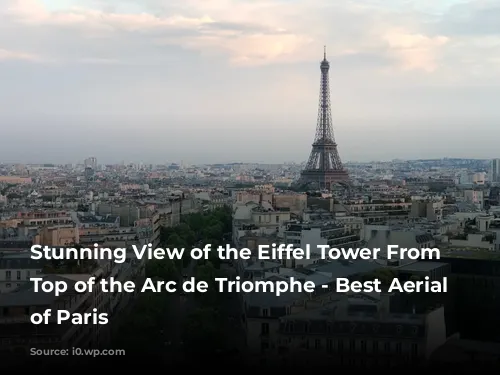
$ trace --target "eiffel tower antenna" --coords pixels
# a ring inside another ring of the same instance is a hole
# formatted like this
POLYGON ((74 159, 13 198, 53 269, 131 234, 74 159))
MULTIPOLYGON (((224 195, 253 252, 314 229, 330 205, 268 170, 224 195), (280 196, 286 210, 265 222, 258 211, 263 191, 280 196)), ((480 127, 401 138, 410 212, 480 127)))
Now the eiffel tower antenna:
POLYGON ((321 77, 318 115, 315 138, 312 147, 311 153, 305 168, 301 173, 300 183, 319 183, 318 188, 330 190, 334 184, 339 183, 347 184, 349 180, 348 172, 343 167, 338 151, 334 136, 331 111, 329 80, 329 70, 330 66, 326 56, 326 46, 324 46, 324 59, 320 62, 321 77))

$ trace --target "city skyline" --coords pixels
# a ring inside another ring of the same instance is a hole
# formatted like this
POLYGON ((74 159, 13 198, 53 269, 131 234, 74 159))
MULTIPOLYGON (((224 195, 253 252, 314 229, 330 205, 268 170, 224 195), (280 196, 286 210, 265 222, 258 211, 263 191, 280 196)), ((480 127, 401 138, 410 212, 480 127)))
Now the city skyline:
POLYGON ((103 1, 7 0, 0 11, 0 97, 3 103, 0 114, 3 133, 0 139, 0 160, 23 163, 42 161, 68 163, 93 155, 106 163, 134 160, 157 164, 169 160, 184 160, 194 164, 233 161, 279 163, 288 160, 300 163, 307 159, 315 133, 320 63, 325 43, 328 49, 334 129, 342 159, 359 161, 456 157, 488 159, 497 157, 496 134, 500 115, 495 99, 500 93, 500 27, 497 21, 500 9, 493 1, 477 2, 448 1, 437 4, 425 1, 404 3, 364 0, 353 6, 351 2, 299 1, 185 1, 181 2, 147 1, 103 1))

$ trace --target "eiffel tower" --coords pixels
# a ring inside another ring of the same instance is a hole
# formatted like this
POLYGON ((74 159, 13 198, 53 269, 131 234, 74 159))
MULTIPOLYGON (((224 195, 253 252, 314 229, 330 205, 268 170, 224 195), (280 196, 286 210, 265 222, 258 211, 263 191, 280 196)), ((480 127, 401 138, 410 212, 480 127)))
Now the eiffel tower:
POLYGON ((349 178, 348 172, 343 167, 338 151, 333 132, 331 110, 329 82, 329 71, 330 65, 326 58, 326 46, 324 52, 324 58, 320 65, 321 73, 321 78, 319 104, 316 133, 310 156, 304 170, 301 173, 299 183, 315 185, 320 189, 330 190, 337 182, 344 185, 348 184, 349 178))

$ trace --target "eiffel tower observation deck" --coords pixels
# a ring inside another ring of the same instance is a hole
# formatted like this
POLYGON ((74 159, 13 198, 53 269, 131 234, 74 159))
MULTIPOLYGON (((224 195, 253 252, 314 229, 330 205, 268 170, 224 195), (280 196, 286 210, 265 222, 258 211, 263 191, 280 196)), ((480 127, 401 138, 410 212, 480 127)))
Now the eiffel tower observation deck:
POLYGON ((318 115, 315 138, 312 147, 311 153, 305 168, 301 173, 299 183, 316 186, 319 190, 331 190, 334 185, 339 183, 344 185, 348 184, 349 178, 348 172, 343 167, 338 151, 334 136, 332 121, 329 81, 329 71, 330 65, 326 58, 326 48, 325 46, 324 58, 320 65, 321 73, 321 78, 319 104, 318 115))

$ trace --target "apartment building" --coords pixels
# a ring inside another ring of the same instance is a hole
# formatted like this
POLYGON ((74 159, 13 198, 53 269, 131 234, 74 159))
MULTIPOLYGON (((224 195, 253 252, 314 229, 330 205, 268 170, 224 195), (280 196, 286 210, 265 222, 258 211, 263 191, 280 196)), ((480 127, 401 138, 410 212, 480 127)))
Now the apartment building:
POLYGON ((1 310, 0 317, 0 351, 5 353, 12 352, 18 353, 23 352, 28 354, 31 347, 42 348, 49 348, 92 347, 96 342, 93 325, 74 325, 70 322, 56 325, 54 312, 62 307, 70 312, 85 313, 91 311, 98 303, 93 293, 78 293, 74 291, 74 284, 79 280, 88 280, 90 275, 54 275, 44 276, 45 280, 66 282, 68 286, 68 291, 62 295, 57 297, 50 293, 34 293, 32 282, 28 283, 14 293, 0 294, 0 301, 1 310), (29 320, 32 313, 42 313, 47 309, 51 309, 53 312, 50 324, 33 325, 29 320))
POLYGON ((500 342, 500 327, 497 322, 500 315, 500 253, 488 249, 474 248, 450 249, 441 249, 441 262, 449 265, 451 269, 449 281, 454 287, 448 294, 453 303, 446 307, 448 324, 451 328, 450 334, 458 332, 463 339, 500 342), (470 319, 479 313, 480 319, 470 319))
POLYGON ((307 206, 307 195, 303 193, 287 192, 289 191, 279 192, 275 192, 274 189, 255 189, 251 190, 243 190, 235 192, 236 204, 245 204, 250 202, 259 203, 257 204, 267 203, 276 209, 287 210, 296 215, 301 215, 307 206))
POLYGON ((138 231, 136 227, 90 227, 85 228, 79 228, 79 244, 83 246, 93 246, 94 243, 98 243, 100 244, 119 241, 129 242, 138 241, 138 231))
POLYGON ((46 211, 39 211, 19 212, 17 215, 17 219, 21 220, 25 226, 41 226, 62 225, 73 224, 74 222, 70 212, 66 211, 55 211, 50 210, 46 211))
MULTIPOLYGON (((332 221, 317 221, 313 222, 292 222, 287 224, 283 232, 285 244, 290 244, 300 248, 305 248, 309 245, 312 253, 319 254, 318 245, 327 245, 338 248, 345 247, 345 248, 356 247, 361 244, 360 236, 354 232, 347 231, 344 225, 340 223, 332 221)), ((304 266, 313 263, 315 259, 305 259, 301 260, 291 259, 283 260, 284 267, 294 268, 298 266, 304 266)))
POLYGON ((99 227, 108 228, 116 228, 120 227, 120 217, 111 215, 94 215, 90 214, 80 215, 76 213, 73 213, 73 218, 77 225, 79 229, 95 228, 99 227))
POLYGON ((25 185, 32 184, 32 180, 31 177, 11 176, 0 176, 0 183, 11 184, 18 184, 25 185))
POLYGON ((334 213, 345 213, 346 216, 354 216, 362 218, 365 224, 380 223, 386 222, 390 220, 398 220, 405 219, 408 217, 412 204, 411 199, 406 197, 397 197, 393 198, 381 198, 377 199, 365 198, 346 200, 334 206, 334 213))
POLYGON ((338 293, 334 292, 334 287, 337 277, 343 277, 353 280, 359 280, 362 275, 380 268, 376 263, 365 261, 346 262, 334 261, 330 262, 324 261, 305 267, 290 269, 283 268, 278 262, 259 262, 249 261, 245 268, 245 278, 255 280, 269 280, 274 281, 287 280, 292 277, 303 282, 312 281, 317 285, 325 285, 327 288, 319 288, 313 293, 285 292, 278 297, 271 293, 245 293, 243 298, 246 318, 247 345, 254 358, 266 357, 267 350, 278 344, 277 336, 279 329, 279 318, 301 312, 305 310, 315 309, 332 300, 338 298, 338 293))
POLYGON ((247 230, 251 228, 262 228, 272 232, 278 232, 280 227, 285 223, 290 221, 291 216, 290 211, 275 210, 269 203, 260 204, 252 202, 248 202, 244 204, 235 204, 233 207, 233 242, 237 243, 238 241, 237 235, 243 230, 247 230))
POLYGON ((27 281, 16 290, 10 293, 0 294, 0 352, 6 353, 10 352, 27 353, 31 347, 41 348, 68 348, 72 347, 91 348, 105 347, 109 342, 111 330, 113 328, 112 319, 123 310, 138 293, 104 293, 99 285, 99 279, 113 277, 123 282, 129 280, 133 281, 140 287, 144 279, 145 260, 137 260, 133 254, 128 254, 127 261, 121 265, 107 261, 100 261, 90 273, 85 273, 89 267, 82 268, 82 274, 55 274, 43 275, 44 280, 57 281, 65 281, 68 286, 68 291, 59 296, 49 293, 34 293, 33 283, 27 281), (95 307, 98 313, 107 312, 111 322, 107 325, 74 325, 70 323, 56 324, 53 319, 49 325, 33 325, 30 321, 31 314, 52 309, 52 316, 56 316, 55 311, 62 308, 72 313, 82 313, 91 312, 95 307), (78 281, 86 281, 92 276, 96 277, 96 285, 93 292, 79 293, 74 292, 74 284, 78 281))
POLYGON ((9 293, 21 287, 25 284, 28 283, 30 278, 41 273, 43 266, 43 260, 35 260, 31 259, 31 254, 26 251, 18 252, 8 254, 4 253, 0 255, 0 293, 9 293))
POLYGON ((443 216, 444 199, 442 198, 428 198, 412 199, 410 211, 409 216, 411 218, 424 218, 430 221, 438 221, 442 220, 443 216))
POLYGON ((51 226, 46 226, 39 229, 37 234, 32 241, 36 244, 41 244, 51 246, 67 246, 72 244, 76 244, 80 242, 79 229, 73 224, 69 225, 51 226))
MULTIPOLYGON (((446 341, 446 331, 444 309, 440 307, 423 314, 399 314, 391 312, 389 296, 383 295, 380 300, 375 301, 365 298, 343 295, 338 300, 327 303, 318 308, 284 316, 279 319, 279 326, 276 336, 276 344, 269 347, 273 352, 274 358, 286 363, 292 363, 296 360, 303 364, 303 358, 319 361, 333 365, 365 368, 382 367, 423 363, 439 347, 446 341)), ((268 332, 264 325, 263 332, 268 332)))

